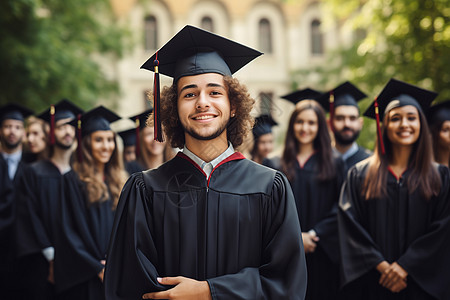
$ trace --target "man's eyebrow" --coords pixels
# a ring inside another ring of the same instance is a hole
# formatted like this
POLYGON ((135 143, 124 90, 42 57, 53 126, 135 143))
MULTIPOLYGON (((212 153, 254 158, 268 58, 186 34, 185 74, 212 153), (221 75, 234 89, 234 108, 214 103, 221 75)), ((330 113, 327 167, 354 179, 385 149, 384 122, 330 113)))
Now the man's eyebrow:
POLYGON ((224 89, 226 88, 222 85, 217 83, 210 83, 206 85, 209 87, 220 87, 224 89))
POLYGON ((187 85, 181 88, 180 92, 182 92, 184 90, 192 88, 196 88, 199 87, 195 84, 189 84, 191 85, 187 85))

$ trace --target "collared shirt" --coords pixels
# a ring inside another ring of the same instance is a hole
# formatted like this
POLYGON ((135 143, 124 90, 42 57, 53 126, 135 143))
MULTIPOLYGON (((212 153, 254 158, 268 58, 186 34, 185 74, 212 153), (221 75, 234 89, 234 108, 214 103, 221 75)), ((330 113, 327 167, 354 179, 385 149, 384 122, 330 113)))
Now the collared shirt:
POLYGON ((341 157, 345 162, 346 160, 357 152, 359 148, 356 142, 354 142, 350 148, 344 153, 343 153, 341 157))
POLYGON ((15 175, 20 161, 22 156, 22 151, 20 150, 10 154, 3 152, 2 153, 3 158, 4 158, 7 163, 8 167, 8 174, 10 179, 13 180, 15 175))
POLYGON ((234 149, 231 143, 229 143, 229 145, 227 149, 215 159, 209 162, 204 161, 193 153, 185 146, 184 147, 182 151, 182 152, 200 166, 200 167, 206 174, 208 178, 212 171, 221 161, 222 161, 227 158, 231 155, 235 153, 234 149))

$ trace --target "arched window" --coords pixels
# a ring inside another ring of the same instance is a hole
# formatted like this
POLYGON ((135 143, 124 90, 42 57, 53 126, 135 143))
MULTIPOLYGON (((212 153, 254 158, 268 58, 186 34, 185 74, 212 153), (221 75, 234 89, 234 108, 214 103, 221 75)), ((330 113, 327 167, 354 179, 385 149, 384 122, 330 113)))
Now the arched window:
POLYGON ((208 31, 213 32, 214 32, 214 26, 212 18, 208 16, 206 16, 202 18, 201 23, 201 28, 208 31))
POLYGON ((259 50, 265 53, 272 53, 272 40, 271 25, 268 19, 262 18, 259 22, 259 50))
POLYGON ((311 22, 311 53, 314 55, 321 55, 324 53, 323 48, 323 37, 320 26, 321 26, 321 22, 316 19, 311 22))
POLYGON ((153 16, 147 16, 145 17, 144 32, 144 44, 145 50, 153 50, 157 49, 157 21, 155 17, 153 16))

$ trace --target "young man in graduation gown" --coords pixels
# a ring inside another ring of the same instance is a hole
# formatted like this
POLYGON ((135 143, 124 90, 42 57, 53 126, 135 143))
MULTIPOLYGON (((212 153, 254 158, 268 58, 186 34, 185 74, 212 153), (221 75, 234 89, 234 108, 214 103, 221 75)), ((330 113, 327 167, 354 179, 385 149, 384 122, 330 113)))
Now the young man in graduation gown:
POLYGON ((347 171, 355 164, 367 158, 371 155, 370 151, 360 146, 356 143, 363 126, 363 119, 360 115, 360 111, 358 102, 367 96, 354 85, 347 81, 319 97, 318 100, 326 110, 330 112, 330 126, 333 132, 335 141, 335 148, 344 161, 347 171))
POLYGON ((20 184, 21 188, 18 194, 18 208, 19 214, 17 222, 18 236, 18 244, 17 255, 28 261, 28 271, 33 280, 34 299, 54 299, 54 278, 53 273, 54 251, 54 233, 58 225, 57 221, 59 203, 62 198, 62 179, 64 174, 71 170, 70 159, 75 138, 75 127, 67 123, 76 118, 76 115, 83 112, 68 100, 64 99, 38 116, 50 124, 50 159, 41 160, 32 164, 23 177, 20 184))
POLYGON ((25 265, 16 258, 16 242, 17 236, 15 228, 16 227, 17 207, 15 199, 16 193, 19 189, 19 182, 27 166, 22 160, 22 141, 25 134, 24 123, 24 119, 33 113, 29 109, 15 104, 9 104, 0 108, 0 140, 1 144, 0 153, 0 193, 2 197, 0 199, 0 298, 5 299, 20 299, 27 296, 27 287, 22 285, 27 277, 25 265))
MULTIPOLYGON (((234 147, 239 146, 252 125, 253 120, 250 114, 254 101, 243 86, 230 75, 262 53, 192 26, 187 26, 157 52, 159 71, 174 78, 174 84, 163 91, 159 115, 157 97, 155 102, 156 138, 161 138, 158 121, 162 121, 165 135, 172 146, 184 149, 177 156, 157 169, 133 174, 123 189, 117 210, 106 263, 105 284, 107 299, 138 299, 142 297, 157 299, 303 299, 306 291, 306 268, 301 233, 292 192, 288 182, 283 174, 245 159, 234 147)), ((142 67, 153 70, 155 55, 142 67)))

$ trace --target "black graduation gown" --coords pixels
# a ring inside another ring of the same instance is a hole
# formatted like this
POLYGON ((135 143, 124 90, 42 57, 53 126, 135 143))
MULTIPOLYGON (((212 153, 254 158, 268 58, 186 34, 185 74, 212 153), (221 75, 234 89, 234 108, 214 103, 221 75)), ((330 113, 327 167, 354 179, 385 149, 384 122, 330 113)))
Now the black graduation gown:
POLYGON ((347 158, 344 162, 345 166, 345 173, 354 165, 359 162, 371 156, 372 154, 370 151, 360 146, 358 146, 358 151, 351 156, 347 158))
POLYGON ((56 290, 60 299, 104 299, 103 285, 97 275, 104 267, 100 262, 106 258, 106 253, 114 217, 111 200, 92 204, 88 204, 85 184, 80 180, 76 172, 72 170, 64 175, 64 183, 63 188, 65 197, 61 203, 61 209, 60 213, 61 223, 56 232, 55 247, 55 268, 56 290))
POLYGON ((428 201, 424 200, 418 191, 410 194, 406 184, 410 171, 406 171, 399 180, 389 172, 387 183, 388 196, 378 199, 365 200, 361 194, 362 187, 368 167, 368 162, 362 162, 349 171, 348 178, 343 187, 338 216, 341 240, 342 268, 342 278, 346 299, 406 299, 410 300, 421 299, 450 299, 450 194, 449 190, 450 182, 449 169, 440 165, 438 170, 442 181, 442 186, 439 196, 428 201), (378 264, 385 260, 390 263, 396 262, 408 272, 407 288, 396 294, 392 293, 378 284, 380 274, 375 269, 378 264))
POLYGON ((313 154, 305 163, 302 168, 298 163, 295 166, 295 177, 291 184, 295 197, 298 215, 302 230, 306 232, 312 229, 315 231, 320 239, 314 252, 306 254, 306 258, 308 270, 308 286, 306 299, 336 299, 339 286, 339 257, 338 248, 339 244, 337 226, 337 209, 340 191, 343 180, 343 161, 335 155, 334 160, 336 168, 336 176, 332 179, 325 181, 321 181, 317 180, 318 165, 319 155, 313 154))
POLYGON ((47 281, 49 268, 49 264, 46 258, 42 255, 42 250, 49 247, 54 247, 54 232, 59 224, 56 222, 60 202, 63 196, 62 191, 62 175, 57 167, 50 160, 41 160, 32 164, 24 174, 21 180, 18 201, 18 216, 17 220, 18 240, 17 256, 26 258, 30 266, 28 271, 33 278, 35 297, 42 297, 42 299, 49 299, 53 294, 53 286, 47 281))
POLYGON ((125 170, 131 175, 137 172, 140 172, 146 170, 146 168, 141 165, 137 160, 132 160, 134 161, 130 161, 126 163, 125 164, 125 170))
POLYGON ((265 158, 262 163, 262 165, 263 165, 276 170, 281 170, 281 164, 280 157, 274 157, 272 158, 265 158))
POLYGON ((21 299, 31 295, 29 286, 30 280, 27 270, 28 266, 27 262, 17 257, 17 230, 17 191, 21 188, 19 184, 23 175, 27 170, 28 166, 22 161, 19 162, 14 178, 11 180, 8 174, 8 166, 2 155, 0 155, 0 189, 2 197, 0 199, 0 294, 2 299, 21 299))
POLYGON ((306 288, 306 269, 299 222, 295 212, 295 204, 289 184, 282 174, 246 159, 239 153, 234 154, 220 163, 212 172, 208 180, 198 165, 180 152, 176 157, 156 169, 133 174, 123 189, 116 215, 106 266, 105 285, 107 299, 140 299, 144 293, 164 290, 169 287, 158 284, 156 277, 183 276, 199 280, 207 280, 213 299, 303 299, 306 288))

